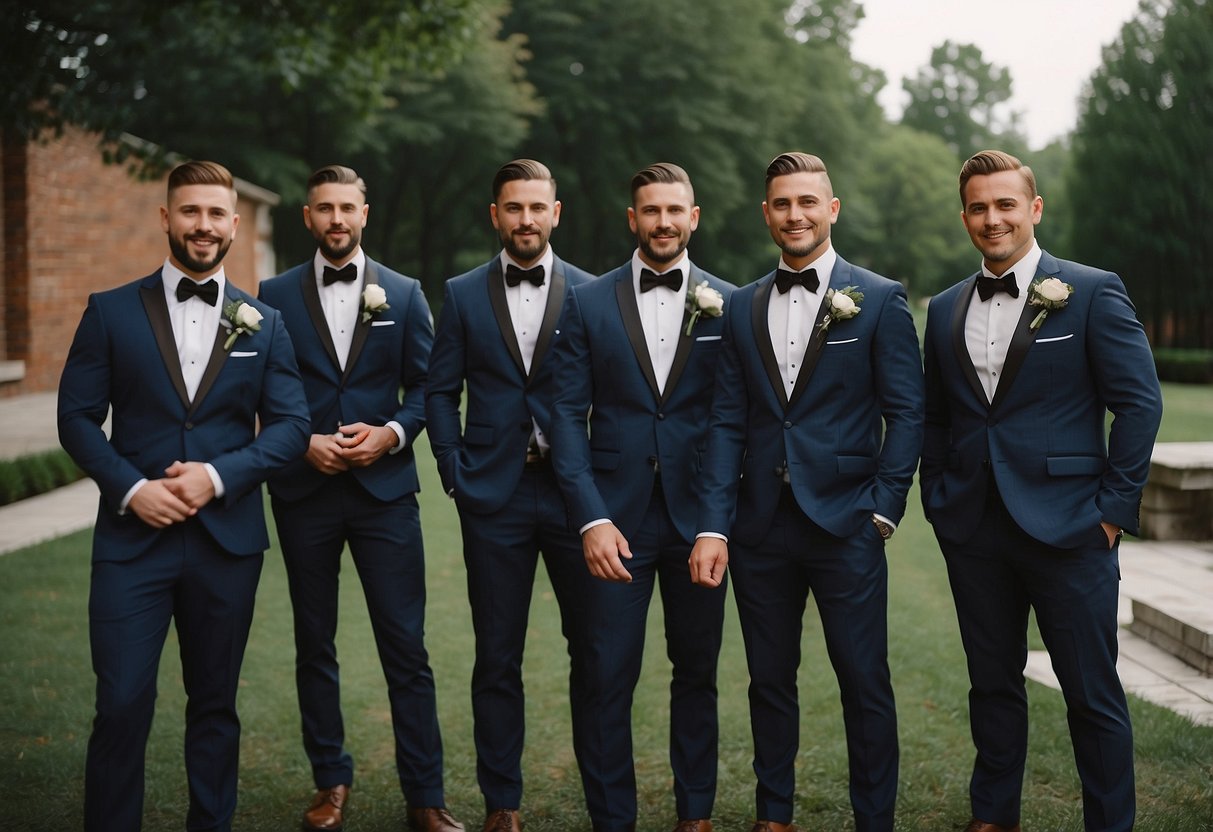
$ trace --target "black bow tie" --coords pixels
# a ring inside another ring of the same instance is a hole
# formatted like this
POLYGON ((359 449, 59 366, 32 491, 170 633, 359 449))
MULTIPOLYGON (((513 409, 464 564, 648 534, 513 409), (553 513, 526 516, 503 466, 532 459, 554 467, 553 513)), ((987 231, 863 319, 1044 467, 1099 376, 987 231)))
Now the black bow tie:
POLYGON ((339 269, 325 266, 323 270, 322 280, 324 286, 329 286, 336 282, 342 282, 349 283, 354 282, 357 278, 357 268, 355 262, 351 262, 339 269))
POLYGON ((542 286, 545 280, 545 270, 543 266, 539 265, 529 269, 524 269, 512 264, 507 265, 505 278, 507 286, 512 287, 517 287, 524 280, 537 287, 542 286))
POLYGON ((984 275, 979 276, 977 280, 977 290, 981 300, 986 302, 999 291, 1005 292, 1013 298, 1019 298, 1019 289, 1015 280, 1013 271, 999 278, 988 277, 984 275))
POLYGON ((776 271, 775 284, 780 294, 785 294, 795 285, 800 285, 810 292, 816 292, 821 284, 815 269, 811 268, 802 272, 795 272, 780 268, 776 271))
POLYGON ((640 292, 645 293, 659 286, 663 286, 675 292, 679 291, 682 285, 683 279, 682 269, 674 269, 659 275, 647 268, 642 268, 640 275, 640 292))
POLYGON ((196 297, 210 305, 216 305, 218 298, 218 283, 214 279, 199 283, 187 277, 182 277, 179 282, 176 289, 176 297, 179 302, 184 302, 191 297, 196 297))

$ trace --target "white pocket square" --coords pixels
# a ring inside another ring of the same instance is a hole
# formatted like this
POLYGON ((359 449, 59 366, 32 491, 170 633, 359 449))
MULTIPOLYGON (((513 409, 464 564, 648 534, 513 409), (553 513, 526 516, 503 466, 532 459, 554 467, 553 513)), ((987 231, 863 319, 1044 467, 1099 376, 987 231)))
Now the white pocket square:
POLYGON ((830 341, 826 341, 826 345, 836 345, 850 343, 860 340, 856 337, 857 338, 853 338, 842 340, 830 341))
POLYGON ((258 351, 233 351, 230 353, 230 357, 235 358, 254 357, 258 355, 258 351))
POLYGON ((1040 339, 1036 339, 1035 343, 1039 344, 1060 341, 1066 340, 1074 337, 1074 332, 1066 335, 1040 339))
POLYGON ((393 320, 382 320, 378 321, 373 321, 371 324, 372 327, 390 326, 395 325, 396 322, 393 320))
POLYGON ((700 336, 696 337, 695 341, 714 341, 721 340, 722 336, 718 335, 714 335, 710 336, 700 336))

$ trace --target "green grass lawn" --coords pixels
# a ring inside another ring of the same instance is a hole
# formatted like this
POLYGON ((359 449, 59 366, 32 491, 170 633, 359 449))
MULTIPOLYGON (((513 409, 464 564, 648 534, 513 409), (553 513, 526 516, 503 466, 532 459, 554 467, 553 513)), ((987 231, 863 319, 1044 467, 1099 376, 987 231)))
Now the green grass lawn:
MULTIPOLYGON (((0 815, 0 829, 61 831, 81 828, 84 756, 92 712, 93 680, 86 632, 90 533, 84 532, 0 558, 0 777, 10 797, 0 815)), ((968 820, 967 782, 973 754, 968 735, 964 662, 943 563, 914 493, 908 515, 889 546, 891 663, 900 719, 901 773, 897 826, 898 830, 956 830, 968 820)), ((274 548, 267 555, 242 681, 240 710, 244 726, 238 830, 293 830, 311 791, 310 775, 300 743, 294 684, 290 609, 281 557, 274 548)), ((429 594, 427 637, 437 682, 445 745, 448 803, 470 828, 479 828, 483 807, 475 781, 469 689, 472 638, 455 511, 441 493, 427 447, 419 449, 429 594)), ((528 735, 523 812, 530 832, 588 830, 571 744, 567 700, 567 664, 554 597, 541 570, 532 606, 526 665, 528 735)), ((402 830, 404 812, 396 778, 386 694, 361 593, 350 567, 343 583, 339 640, 348 741, 358 767, 349 830, 402 830)), ((1141 700, 1130 699, 1135 728, 1140 831, 1205 832, 1213 828, 1213 732, 1141 700)), ((800 685, 802 714, 796 819, 807 830, 851 829, 844 744, 838 693, 812 606, 806 617, 800 685)), ((1082 829, 1080 798, 1060 693, 1029 682, 1031 729, 1023 824, 1028 832, 1082 829)), ((667 757, 668 673, 658 604, 654 598, 645 667, 634 712, 642 832, 668 832, 675 821, 667 757)), ((746 688, 748 680, 734 606, 730 602, 720 669, 720 784, 715 815, 718 830, 748 830, 754 808, 746 688)), ((187 791, 181 755, 184 703, 176 641, 171 632, 160 674, 160 697, 149 747, 145 830, 183 829, 187 791)), ((1168 409, 1163 440, 1207 439, 1213 389, 1164 385, 1168 409)))

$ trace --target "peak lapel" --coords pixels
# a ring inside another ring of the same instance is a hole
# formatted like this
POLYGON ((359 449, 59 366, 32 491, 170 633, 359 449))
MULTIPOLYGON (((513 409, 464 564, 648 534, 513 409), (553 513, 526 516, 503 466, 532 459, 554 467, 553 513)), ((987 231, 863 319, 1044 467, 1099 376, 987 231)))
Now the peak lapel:
POLYGON ((164 293, 161 273, 157 272, 158 279, 140 287, 140 294, 160 353, 173 386, 185 408, 189 408, 190 404, 187 390, 181 368, 164 293))
MULTIPOLYGON (((687 364, 695 340, 693 334, 688 334, 686 328, 691 316, 690 310, 684 301, 684 309, 674 357, 664 390, 660 402, 664 405, 668 400, 687 364)), ((697 268, 692 264, 688 270, 688 274, 686 286, 687 292, 704 279, 697 268)))
POLYGON ((959 291, 952 312, 950 327, 954 353, 959 366, 978 401, 989 408, 990 402, 975 369, 965 338, 965 326, 967 314, 976 285, 978 275, 974 275, 959 291))
MULTIPOLYGON (((526 378, 525 366, 508 307, 500 258, 496 257, 490 262, 486 277, 490 305, 503 340, 512 359, 520 374, 526 378)), ((551 296, 551 287, 549 287, 549 305, 551 296)), ((533 360, 532 367, 536 366, 533 360)))
POLYGON ((661 397, 647 345, 633 285, 631 268, 626 265, 616 283, 616 293, 623 324, 639 366, 655 398, 660 401, 661 397))
MULTIPOLYGON (((188 416, 192 416, 196 411, 214 384, 228 356, 228 351, 223 349, 223 345, 230 332, 224 325, 225 319, 221 316, 209 360, 193 400, 189 405, 188 416)), ((222 299, 224 305, 239 300, 231 296, 226 296, 222 299)))
MULTIPOLYGON (((828 316, 825 310, 825 292, 814 319, 815 323, 803 358, 801 371, 798 377, 787 406, 790 410, 802 396, 820 358, 828 330, 823 326, 828 316)), ((837 262, 841 266, 841 259, 837 262)))
MULTIPOLYGON (((367 340, 371 326, 371 320, 363 320, 362 299, 360 295, 358 314, 348 356, 342 376, 343 383, 347 380, 367 340)), ((367 256, 365 263, 363 282, 363 288, 365 293, 365 287, 379 282, 377 265, 367 256)))
POLYGON ((768 319, 768 307, 774 282, 773 273, 762 280, 758 286, 752 299, 751 324, 756 346, 769 381, 782 407, 786 411, 789 401, 771 341, 768 319))
POLYGON ((1006 397, 1036 337, 1036 332, 1030 329, 1031 322, 1039 311, 1026 301, 1019 318, 1004 361, 1002 377, 996 388, 994 397, 990 405, 992 411, 1006 397))
POLYGON ((319 338, 335 369, 340 373, 340 364, 328 325, 323 311, 315 276, 314 269, 310 263, 303 266, 300 281, 302 296, 310 318, 319 338))
POLYGON ((534 377, 549 347, 564 304, 567 283, 562 263, 558 258, 554 258, 544 315, 532 358, 528 382, 534 377))

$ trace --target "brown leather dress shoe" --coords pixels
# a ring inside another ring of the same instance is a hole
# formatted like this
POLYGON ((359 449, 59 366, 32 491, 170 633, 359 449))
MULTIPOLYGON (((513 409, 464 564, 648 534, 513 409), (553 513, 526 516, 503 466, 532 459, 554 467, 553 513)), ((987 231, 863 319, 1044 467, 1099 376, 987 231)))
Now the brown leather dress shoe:
POLYGON ((674 828, 673 832, 713 832, 713 826, 710 819, 680 819, 674 828))
POLYGON ((1004 826, 974 818, 969 823, 965 828, 964 832, 1021 832, 1021 827, 1018 823, 1011 827, 1004 826))
POLYGON ((752 832, 801 832, 800 828, 793 824, 787 824, 766 820, 758 820, 750 831, 752 832))
POLYGON ((445 808, 433 807, 424 807, 414 808, 410 807, 407 811, 407 821, 409 828, 418 832, 463 832, 464 828, 463 824, 455 820, 445 808))
POLYGON ((487 813, 482 832, 521 832, 521 824, 518 810, 510 809, 497 809, 487 813))
POLYGON ((303 815, 302 828, 311 832, 318 830, 322 832, 340 832, 343 828, 343 814, 350 790, 348 785, 339 785, 326 789, 321 789, 316 792, 308 809, 303 815))

